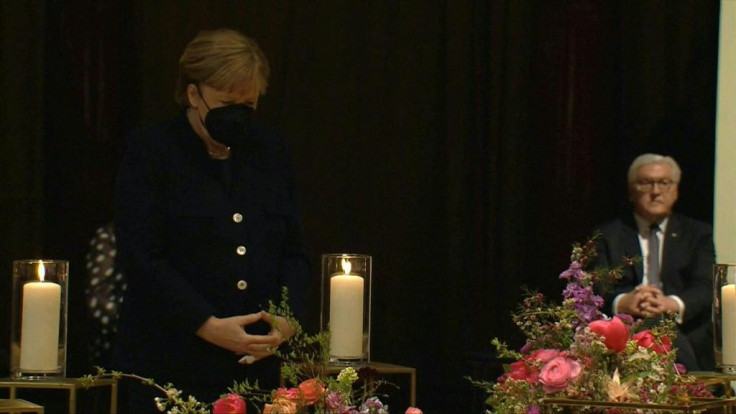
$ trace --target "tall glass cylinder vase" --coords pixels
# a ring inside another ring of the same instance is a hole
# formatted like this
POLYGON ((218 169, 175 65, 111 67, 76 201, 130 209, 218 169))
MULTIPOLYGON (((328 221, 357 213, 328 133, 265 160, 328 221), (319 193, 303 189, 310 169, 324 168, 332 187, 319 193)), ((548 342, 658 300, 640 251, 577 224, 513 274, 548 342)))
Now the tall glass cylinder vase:
POLYGON ((371 290, 372 274, 372 256, 357 254, 340 253, 340 254, 322 254, 322 277, 320 326, 323 332, 330 330, 330 363, 341 365, 352 365, 370 361, 371 290))
POLYGON ((12 378, 19 379, 63 378, 66 374, 68 274, 69 262, 60 260, 15 260, 13 264, 12 309, 11 314, 11 345, 10 366, 12 378))
POLYGON ((714 264, 713 304, 714 346, 716 365, 718 369, 725 373, 736 374, 736 264, 714 264))

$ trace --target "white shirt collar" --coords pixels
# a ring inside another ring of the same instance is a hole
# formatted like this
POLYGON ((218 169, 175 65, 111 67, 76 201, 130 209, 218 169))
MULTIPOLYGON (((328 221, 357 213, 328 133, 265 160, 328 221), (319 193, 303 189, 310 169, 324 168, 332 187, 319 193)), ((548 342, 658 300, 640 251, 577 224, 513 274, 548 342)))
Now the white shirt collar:
MULTIPOLYGON (((645 238, 649 236, 651 224, 655 224, 646 220, 634 212, 634 217, 637 225, 639 234, 645 238)), ((669 216, 657 222, 663 234, 664 234, 666 228, 669 220, 669 216)))

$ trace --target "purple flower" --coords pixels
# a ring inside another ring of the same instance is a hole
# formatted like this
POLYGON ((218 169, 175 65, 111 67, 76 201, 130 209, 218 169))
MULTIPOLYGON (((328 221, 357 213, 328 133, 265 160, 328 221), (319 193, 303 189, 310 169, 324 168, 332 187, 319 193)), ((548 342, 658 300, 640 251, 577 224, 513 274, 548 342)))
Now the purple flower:
POLYGON ((585 273, 582 269, 581 265, 577 261, 573 261, 567 270, 563 271, 559 276, 560 279, 573 279, 579 281, 583 279, 585 273))
POLYGON ((350 409, 355 408, 344 404, 342 396, 338 392, 330 390, 325 400, 325 404, 330 411, 341 413, 346 413, 350 411, 350 409))
POLYGON ((541 414, 542 412, 540 407, 536 405, 531 406, 527 407, 526 414, 541 414))
POLYGON ((633 327, 634 323, 634 317, 629 314, 616 314, 615 316, 619 317, 622 321, 626 325, 631 329, 633 327))
POLYGON ((595 295, 591 286, 582 286, 576 281, 571 280, 567 285, 563 292, 563 297, 572 304, 572 309, 576 311, 581 319, 587 323, 600 318, 601 314, 599 310, 603 305, 603 300, 600 296, 595 295))
POLYGON ((388 406, 384 406, 382 402, 376 397, 367 398, 360 408, 360 414, 388 414, 388 409, 387 411, 388 406))

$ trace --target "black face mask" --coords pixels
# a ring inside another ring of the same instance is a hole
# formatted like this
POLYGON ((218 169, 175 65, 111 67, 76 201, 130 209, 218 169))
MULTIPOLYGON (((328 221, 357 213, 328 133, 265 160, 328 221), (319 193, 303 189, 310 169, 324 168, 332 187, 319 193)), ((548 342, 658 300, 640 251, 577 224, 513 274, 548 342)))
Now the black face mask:
POLYGON ((249 146, 249 140, 252 117, 254 110, 253 108, 244 104, 233 104, 211 109, 205 100, 203 95, 198 85, 195 85, 199 94, 208 110, 204 120, 200 117, 200 121, 205 127, 212 138, 231 149, 236 150, 249 146))
POLYGON ((217 141, 235 150, 243 148, 247 146, 249 141, 252 116, 254 111, 252 107, 242 104, 234 104, 212 109, 205 115, 204 125, 212 138, 217 141))

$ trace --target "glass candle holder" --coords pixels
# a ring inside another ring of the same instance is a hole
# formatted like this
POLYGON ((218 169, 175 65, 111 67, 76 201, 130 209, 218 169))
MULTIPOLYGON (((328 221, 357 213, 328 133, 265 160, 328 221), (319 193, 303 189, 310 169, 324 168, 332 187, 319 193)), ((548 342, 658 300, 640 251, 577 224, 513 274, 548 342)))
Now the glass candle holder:
POLYGON ((56 260, 15 260, 13 264, 12 313, 11 320, 11 344, 10 367, 12 377, 16 379, 64 378, 66 374, 67 311, 68 285, 68 261, 56 260))
POLYGON ((714 264, 713 269, 714 278, 713 289, 713 310, 712 314, 714 329, 714 350, 717 369, 725 373, 736 374, 736 264, 714 264))
POLYGON ((329 330, 330 363, 341 365, 352 365, 370 361, 371 292, 372 270, 372 257, 367 255, 340 253, 340 254, 322 254, 322 279, 320 325, 322 332, 329 330))

